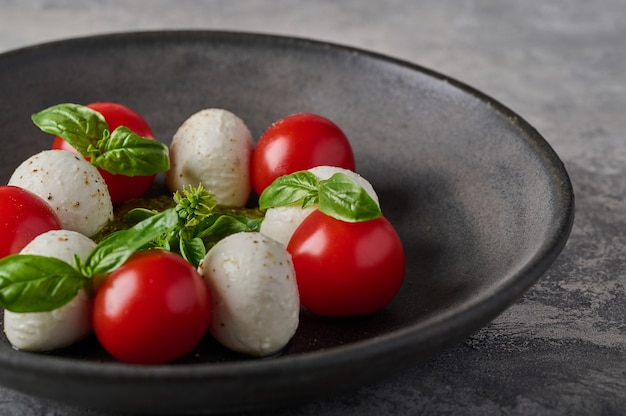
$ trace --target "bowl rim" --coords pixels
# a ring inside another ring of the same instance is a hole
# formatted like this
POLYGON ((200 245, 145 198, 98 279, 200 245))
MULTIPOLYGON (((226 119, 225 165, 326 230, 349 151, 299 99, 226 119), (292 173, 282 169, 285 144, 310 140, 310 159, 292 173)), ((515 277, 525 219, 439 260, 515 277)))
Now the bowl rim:
POLYGON ((0 351, 0 367, 41 374, 70 376, 88 379, 97 374, 98 378, 113 381, 121 377, 138 382, 175 379, 192 381, 201 379, 249 376, 274 373, 287 367, 304 371, 317 370, 348 362, 365 361, 400 350, 407 351, 421 343, 434 341, 445 345, 444 334, 457 330, 460 335, 448 345, 479 329, 481 323, 492 320, 509 306, 547 270, 564 248, 573 227, 575 207, 572 183, 563 163, 554 150, 538 131, 519 115, 492 97, 454 78, 412 62, 357 47, 326 41, 294 36, 238 31, 192 29, 188 30, 173 29, 114 32, 60 39, 18 48, 0 53, 0 66, 7 59, 45 49, 69 48, 91 44, 119 42, 129 39, 142 42, 186 40, 215 42, 221 40, 283 44, 305 48, 329 49, 351 53, 382 61, 421 73, 469 94, 515 125, 532 143, 535 150, 551 168, 553 177, 559 180, 559 193, 552 202, 558 204, 559 220, 547 234, 548 237, 519 270, 473 300, 422 322, 397 329, 379 336, 331 348, 266 359, 257 359, 211 363, 173 364, 147 367, 116 363, 103 363, 77 360, 70 357, 24 353, 17 354, 0 351))

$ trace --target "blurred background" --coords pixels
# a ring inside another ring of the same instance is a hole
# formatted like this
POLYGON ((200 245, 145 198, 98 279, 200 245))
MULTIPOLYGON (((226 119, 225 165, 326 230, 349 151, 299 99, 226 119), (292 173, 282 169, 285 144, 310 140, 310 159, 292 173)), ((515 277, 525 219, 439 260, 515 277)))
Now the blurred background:
POLYGON ((513 108, 537 127, 565 157, 579 157, 571 144, 559 147, 563 140, 585 142, 588 136, 597 134, 598 126, 607 124, 603 118, 611 114, 611 110, 622 104, 626 93, 624 62, 626 51, 618 42, 626 38, 626 6, 622 0, 602 0, 591 2, 566 0, 501 2, 490 0, 457 1, 453 0, 344 0, 340 1, 264 0, 219 1, 215 0, 116 0, 94 1, 60 0, 0 0, 0 52, 41 42, 100 33, 165 29, 201 29, 245 31, 289 35, 329 41, 367 49, 410 61, 444 73, 476 87, 513 108), (558 129, 568 129, 564 134, 553 134, 556 127, 541 116, 551 110, 551 119, 559 118, 558 129), (587 125, 576 134, 576 125, 586 113, 587 125))

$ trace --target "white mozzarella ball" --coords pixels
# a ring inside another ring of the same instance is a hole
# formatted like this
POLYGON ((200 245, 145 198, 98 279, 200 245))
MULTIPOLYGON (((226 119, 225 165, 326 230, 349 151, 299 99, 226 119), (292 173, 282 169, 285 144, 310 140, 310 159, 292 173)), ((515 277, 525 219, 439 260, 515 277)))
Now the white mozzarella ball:
MULTIPOLYGON (((308 215, 316 209, 316 206, 303 208, 298 205, 291 205, 293 206, 276 207, 266 210, 265 216, 260 228, 260 232, 280 242, 286 246, 295 231, 308 215)), ((379 199, 371 184, 361 176, 354 172, 343 168, 328 166, 318 166, 308 170, 317 176, 319 180, 324 180, 328 179, 336 173, 344 173, 358 183, 370 196, 379 205, 379 199)))
POLYGON ((259 230, 263 234, 277 241, 286 246, 294 232, 307 216, 315 210, 317 206, 302 208, 299 206, 288 206, 276 207, 267 209, 259 230))
POLYGON ((61 228, 76 231, 87 236, 92 236, 102 229, 113 217, 113 207, 107 187, 102 177, 96 168, 81 156, 64 150, 45 150, 24 161, 14 172, 9 181, 9 185, 15 185, 29 190, 44 199, 55 211, 61 223, 61 228))
POLYGON ((198 268, 210 291, 212 299, 212 318, 210 329, 213 336, 223 345, 232 350, 254 356, 264 356, 273 354, 281 350, 293 336, 298 326, 300 306, 296 280, 291 257, 283 245, 259 233, 253 232, 243 232, 228 236, 211 248, 198 268))
POLYGON ((251 190, 249 170, 249 162, 253 145, 251 133, 243 121, 231 112, 221 109, 204 109, 192 115, 181 125, 173 137, 170 147, 170 168, 166 175, 166 183, 171 192, 182 191, 185 186, 192 186, 196 187, 200 184, 215 195, 217 203, 224 206, 243 207, 248 200, 251 190))
MULTIPOLYGON (((17 313, 5 310, 4 315, 4 328, 6 336, 13 347, 20 350, 41 352, 62 348, 80 340, 90 334, 92 329, 91 316, 92 301, 87 295, 85 291, 81 289, 69 303, 51 311, 27 313, 17 313)), ((77 232, 66 230, 54 230, 40 235, 34 239, 22 249, 21 254, 34 254, 57 258, 70 264, 74 264, 74 256, 77 255, 84 260, 96 245, 92 240, 77 232)))

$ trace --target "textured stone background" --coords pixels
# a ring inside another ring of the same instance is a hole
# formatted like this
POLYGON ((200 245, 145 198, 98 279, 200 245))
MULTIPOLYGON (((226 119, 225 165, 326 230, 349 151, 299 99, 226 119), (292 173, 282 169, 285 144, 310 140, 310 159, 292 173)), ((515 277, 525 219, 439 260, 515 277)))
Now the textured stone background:
MULTIPOLYGON (((238 30, 301 36, 369 49, 426 66, 472 85, 509 106, 538 129, 564 160, 575 187, 577 214, 571 238, 561 256, 539 282, 510 309, 466 341, 422 365, 383 382, 348 394, 269 414, 289 416, 320 415, 389 415, 408 414, 531 415, 626 414, 626 117, 626 3, 622 0, 573 0, 504 2, 496 0, 457 1, 453 0, 318 1, 276 0, 203 1, 197 0, 118 0, 93 2, 77 0, 0 0, 0 52, 45 41, 90 34, 141 29, 190 28, 238 30)), ((106 413, 64 407, 0 388, 0 415, 114 416, 106 413)))

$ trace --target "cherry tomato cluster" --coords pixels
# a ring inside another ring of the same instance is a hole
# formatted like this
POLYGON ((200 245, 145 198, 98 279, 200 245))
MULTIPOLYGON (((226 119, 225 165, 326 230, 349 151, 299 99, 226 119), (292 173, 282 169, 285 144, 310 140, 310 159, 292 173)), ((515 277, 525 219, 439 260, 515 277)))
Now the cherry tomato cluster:
MULTIPOLYGON (((110 354, 121 361, 140 364, 157 364, 172 361, 190 352, 206 334, 211 318, 211 295, 197 270, 180 256, 164 250, 149 250, 135 253, 121 266, 104 277, 96 292, 93 307, 93 327, 98 340, 110 354)), ((292 258, 302 306, 314 313, 327 316, 354 316, 372 313, 387 305, 399 290, 404 276, 405 259, 401 241, 393 227, 384 217, 358 222, 341 221, 314 210, 296 230, 286 247, 292 258)), ((313 114, 303 113, 286 117, 272 124, 259 139, 250 158, 250 173, 252 188, 259 195, 277 179, 285 175, 323 165, 355 170, 355 158, 348 139, 338 126, 326 118, 313 114)), ((6 186, 0 188, 0 228, 4 235, 0 242, 0 258, 17 253, 34 237, 49 230, 61 228, 59 220, 43 199, 21 188, 6 186)), ((154 134, 144 119, 131 109, 116 103, 94 103, 87 106, 101 113, 111 128, 126 126, 140 136, 154 139, 154 134)), ((114 175, 100 169, 114 204, 143 195, 152 184, 154 176, 134 176, 114 175)), ((55 137, 53 149, 74 150, 64 139, 55 137)))

